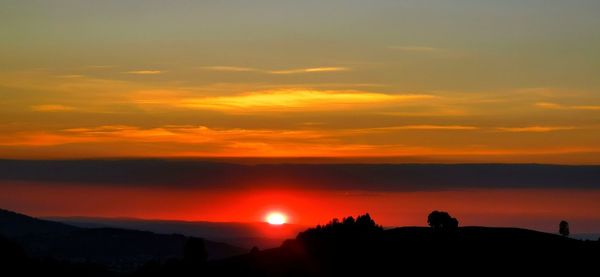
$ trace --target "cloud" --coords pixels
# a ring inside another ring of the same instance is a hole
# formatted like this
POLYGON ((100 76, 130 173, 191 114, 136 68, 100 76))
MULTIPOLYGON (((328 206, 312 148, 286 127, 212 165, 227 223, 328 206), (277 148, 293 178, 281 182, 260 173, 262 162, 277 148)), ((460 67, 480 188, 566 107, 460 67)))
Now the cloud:
POLYGON ((74 128, 50 131, 21 132, 7 135, 0 139, 0 146, 49 146, 79 143, 111 143, 115 142, 124 143, 131 142, 140 143, 191 144, 220 144, 227 148, 236 149, 237 155, 243 155, 248 152, 238 152, 239 148, 245 148, 252 153, 260 153, 259 148, 262 151, 271 150, 260 154, 265 155, 275 152, 281 152, 283 148, 292 151, 298 150, 297 154, 334 152, 341 151, 359 152, 363 154, 382 148, 399 153, 424 150, 401 145, 389 146, 362 144, 337 143, 341 137, 359 135, 370 133, 392 132, 406 130, 453 131, 467 131, 480 129, 473 126, 449 125, 413 125, 357 129, 297 129, 254 129, 232 128, 227 129, 211 128, 205 126, 183 125, 168 125, 151 128, 145 128, 127 125, 104 125, 102 126, 74 128))
POLYGON ((365 132, 380 131, 394 131, 411 130, 434 131, 468 131, 477 130, 481 128, 475 126, 455 125, 405 125, 403 126, 397 126, 385 127, 373 128, 357 129, 365 132))
POLYGON ((496 130, 504 132, 514 132, 518 133, 523 132, 540 133, 547 132, 559 131, 570 130, 576 129, 576 127, 568 126, 528 126, 526 127, 500 127, 496 128, 496 130))
POLYGON ((85 160, 0 160, 0 165, 8 170, 0 171, 0 181, 5 182, 23 181, 51 187, 68 183, 80 186, 103 184, 107 186, 138 186, 147 188, 154 186, 166 186, 170 189, 177 188, 244 188, 269 187, 311 189, 371 192, 400 191, 429 191, 455 189, 503 189, 512 188, 525 189, 529 188, 582 189, 599 189, 600 170, 598 166, 574 166, 519 164, 447 164, 443 165, 421 164, 318 164, 234 164, 230 163, 187 160, 166 160, 156 159, 150 160, 89 159, 85 160))
POLYGON ((128 74, 143 75, 156 75, 165 73, 165 71, 157 70, 134 70, 136 71, 131 71, 123 72, 128 74))
POLYGON ((40 112, 61 112, 72 111, 76 109, 73 107, 63 105, 55 104, 45 104, 43 105, 37 105, 31 106, 31 110, 33 111, 40 112))
POLYGON ((83 137, 71 136, 61 133, 57 133, 41 131, 34 131, 32 132, 20 132, 12 134, 7 134, 0 138, 0 146, 19 147, 40 147, 53 146, 77 143, 92 143, 98 141, 92 137, 83 137))
POLYGON ((293 111, 340 110, 356 108, 383 107, 403 103, 433 99, 435 96, 423 94, 390 94, 353 90, 324 90, 302 89, 281 89, 275 90, 260 91, 226 96, 191 97, 187 96, 175 97, 163 97, 159 95, 141 94, 134 101, 140 104, 166 105, 183 108, 212 110, 228 112, 239 112, 246 113, 250 112, 293 111))
POLYGON ((348 71, 352 69, 345 67, 322 67, 300 68, 293 69, 273 70, 267 70, 249 67, 229 66, 207 66, 201 68, 205 70, 224 72, 254 72, 266 74, 281 75, 301 74, 312 73, 322 73, 333 72, 348 71))
MULTIPOLYGON (((473 131, 480 130, 480 128, 475 126, 457 125, 441 125, 425 124, 423 125, 406 125, 396 126, 382 127, 366 128, 344 129, 331 130, 327 131, 332 134, 331 135, 336 137, 355 136, 360 136, 372 134, 391 133, 402 131, 473 131)), ((425 149, 418 149, 420 152, 425 149)), ((402 148, 407 149, 404 145, 402 148)))
POLYGON ((539 102, 534 104, 536 105, 534 106, 545 109, 566 110, 575 110, 594 111, 600 111, 600 105, 564 105, 556 103, 546 102, 539 102))
POLYGON ((463 132, 476 131, 479 127, 458 125, 411 125, 358 129, 329 129, 325 128, 275 129, 213 128, 204 126, 182 125, 165 125, 151 128, 126 125, 106 125, 99 126, 63 129, 62 130, 5 132, 0 138, 0 148, 5 154, 5 158, 15 157, 46 158, 65 158, 64 153, 69 153, 69 158, 80 157, 84 158, 103 157, 292 157, 312 157, 359 158, 394 158, 409 157, 442 161, 456 160, 469 161, 528 161, 532 158, 538 157, 540 161, 553 157, 584 156, 595 162, 600 151, 597 147, 541 146, 536 148, 526 147, 510 147, 478 145, 451 147, 423 142, 406 140, 407 144, 397 143, 405 136, 392 136, 393 131, 437 131, 441 132, 458 131, 463 132), (393 141, 367 141, 362 136, 366 134, 389 134, 393 141))
POLYGON ((103 143, 110 142, 137 142, 187 144, 216 143, 227 143, 231 141, 238 141, 253 140, 260 142, 279 140, 292 141, 306 139, 314 139, 324 137, 321 132, 306 130, 282 130, 260 129, 243 129, 239 128, 227 129, 214 129, 203 126, 179 125, 169 125, 153 128, 144 128, 126 125, 106 125, 102 126, 81 128, 72 128, 51 132, 32 132, 9 135, 0 140, 0 145, 11 146, 19 145, 42 146, 60 145, 65 144, 85 142, 103 143))
POLYGON ((332 72, 349 71, 350 69, 346 67, 316 67, 314 68, 304 68, 296 69, 280 70, 276 70, 268 71, 268 73, 272 74, 281 75, 294 74, 315 73, 332 72))

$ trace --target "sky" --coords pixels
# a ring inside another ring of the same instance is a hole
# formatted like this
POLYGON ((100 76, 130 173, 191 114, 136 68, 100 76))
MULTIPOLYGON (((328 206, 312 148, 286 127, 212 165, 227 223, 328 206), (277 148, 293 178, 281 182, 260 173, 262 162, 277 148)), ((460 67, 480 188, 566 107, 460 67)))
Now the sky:
POLYGON ((475 1, 467 0, 439 1, 369 1, 347 0, 315 1, 267 0, 245 1, 159 1, 155 0, 105 1, 0 1, 0 133, 0 155, 4 158, 31 159, 59 159, 113 157, 395 157, 400 161, 469 162, 525 162, 591 164, 599 163, 600 115, 600 54, 599 1, 475 1))
MULTIPOLYGON (((302 0, 174 0, 170 1, 148 0, 0 0, 0 159, 33 160, 72 160, 106 158, 210 159, 229 162, 286 161, 317 163, 530 163, 581 165, 599 165, 600 157, 600 0, 302 0)), ((194 187, 156 187, 41 180, 14 180, 0 176, 1 206, 41 216, 125 216, 149 218, 230 221, 259 221, 267 210, 284 209, 293 223, 310 224, 369 210, 386 225, 424 225, 423 219, 431 209, 450 209, 467 224, 512 225, 553 231, 556 220, 571 218, 580 231, 600 230, 598 188, 572 186, 569 182, 557 187, 464 187, 382 191, 358 187, 298 186, 290 188, 284 184, 238 188, 203 187, 201 178, 194 187), (305 207, 322 207, 304 213, 305 207)))

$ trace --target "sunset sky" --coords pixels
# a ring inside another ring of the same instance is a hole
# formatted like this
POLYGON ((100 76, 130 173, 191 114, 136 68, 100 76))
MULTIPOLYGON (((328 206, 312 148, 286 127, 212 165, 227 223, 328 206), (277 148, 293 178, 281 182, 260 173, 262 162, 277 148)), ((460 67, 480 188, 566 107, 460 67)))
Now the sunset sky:
POLYGON ((226 156, 300 156, 323 157, 406 156, 427 158, 436 161, 468 161, 598 163, 600 132, 600 21, 598 1, 390 1, 299 1, 283 0, 231 1, 75 1, 59 0, 55 1, 2 1, 0 12, 0 133, 0 152, 4 158, 56 158, 158 156, 165 157, 226 156))
MULTIPOLYGON (((102 158, 275 158, 364 162, 457 163, 507 163, 600 164, 600 0, 371 0, 205 0, 201 1, 117 0, 4 0, 0 2, 0 159, 56 160, 102 158)), ((294 222, 310 224, 371 209, 386 225, 419 224, 430 209, 448 207, 473 224, 515 225, 549 229, 559 217, 576 217, 582 222, 594 221, 585 231, 600 229, 598 198, 600 190, 570 189, 568 185, 552 190, 503 188, 449 191, 429 190, 359 193, 356 189, 266 190, 260 187, 241 190, 148 188, 141 186, 112 188, 64 183, 49 185, 0 180, 2 206, 41 215, 132 216, 136 217, 228 221, 257 221, 274 205, 287 211, 294 222), (217 201, 219 213, 209 213, 196 201, 217 201), (323 212, 299 213, 306 205, 323 207, 323 212), (564 211, 549 200, 565 196, 560 205, 572 207, 564 211), (115 207, 92 205, 96 201, 114 201, 115 207), (499 216, 491 220, 485 212, 499 216), (159 196, 172 199, 161 203, 159 196), (547 221, 527 221, 533 217, 547 221), (432 197, 443 201, 428 202, 432 197)))

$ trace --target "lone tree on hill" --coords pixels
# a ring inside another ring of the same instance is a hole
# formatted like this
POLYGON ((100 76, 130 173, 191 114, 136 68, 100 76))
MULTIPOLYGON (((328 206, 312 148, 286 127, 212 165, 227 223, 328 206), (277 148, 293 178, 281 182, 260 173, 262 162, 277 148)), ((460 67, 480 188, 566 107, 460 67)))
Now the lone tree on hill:
POLYGON ((427 223, 435 230, 447 231, 450 230, 455 230, 458 228, 459 222, 456 218, 450 216, 447 212, 439 211, 434 211, 429 214, 427 223))
POLYGON ((569 224, 568 222, 563 220, 563 221, 560 222, 559 227, 559 234, 566 237, 570 235, 569 224))

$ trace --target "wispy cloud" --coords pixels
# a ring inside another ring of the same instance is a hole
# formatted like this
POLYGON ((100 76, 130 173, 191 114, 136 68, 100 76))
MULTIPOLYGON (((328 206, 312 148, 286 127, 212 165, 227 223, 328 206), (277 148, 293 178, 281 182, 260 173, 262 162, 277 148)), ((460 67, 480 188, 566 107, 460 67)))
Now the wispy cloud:
POLYGON ((402 131, 473 131, 480 130, 480 128, 476 126, 460 125, 444 125, 426 124, 421 125, 405 125, 395 126, 381 127, 365 128, 347 129, 331 130, 331 133, 337 136, 359 136, 373 134, 388 133, 392 133, 402 131))
POLYGON ((506 156, 587 153, 598 152, 597 147, 496 148, 492 147, 459 148, 395 144, 341 142, 344 136, 352 135, 349 131, 362 132, 392 132, 396 130, 458 130, 463 131, 476 130, 478 127, 455 125, 412 125, 378 128, 347 130, 292 130, 270 129, 244 129, 240 128, 226 129, 211 128, 204 126, 178 125, 170 125, 148 128, 124 125, 108 125, 104 126, 75 128, 52 131, 22 132, 9 134, 0 137, 0 145, 6 149, 22 149, 31 150, 34 146, 37 152, 45 149, 77 149, 78 154, 83 148, 86 157, 115 156, 141 157, 146 156, 175 156, 179 157, 190 156, 237 157, 247 156, 280 157, 383 157, 406 156, 506 156), (101 145, 110 145, 111 152, 101 145))
POLYGON ((274 70, 268 71, 268 73, 273 74, 285 75, 286 74, 294 74, 315 73, 332 72, 349 71, 350 69, 351 68, 343 67, 315 67, 313 68, 301 68, 297 69, 279 70, 274 70))
POLYGON ((565 105, 556 103, 546 102, 539 102, 534 104, 536 105, 534 106, 541 108, 547 109, 564 110, 581 110, 596 111, 596 110, 600 111, 600 105, 565 105))
POLYGON ((128 71, 124 73, 130 74, 141 75, 156 75, 165 73, 165 71, 157 70, 136 70, 132 71, 128 71))
POLYGON ((415 94, 387 94, 374 92, 356 91, 338 91, 293 89, 287 90, 280 90, 253 92, 239 95, 196 98, 190 98, 182 99, 177 105, 188 108, 207 109, 226 111, 288 111, 333 110, 365 107, 382 106, 387 106, 400 103, 430 99, 435 97, 431 95, 415 94))
POLYGON ((398 126, 378 128, 371 128, 371 130, 384 130, 388 131, 399 130, 430 130, 453 131, 464 131, 477 130, 481 128, 475 126, 455 125, 406 125, 404 126, 398 126))
POLYGON ((300 74, 315 73, 322 73, 335 72, 348 71, 352 69, 345 67, 337 67, 331 66, 303 68, 283 69, 279 70, 265 69, 254 68, 250 67, 230 66, 207 66, 201 68, 205 70, 224 72, 233 72, 231 73, 240 72, 253 72, 265 74, 282 75, 300 74))
POLYGON ((31 110, 33 111, 40 112, 59 112, 72 111, 76 109, 73 107, 63 105, 55 104, 44 104, 42 105, 37 105, 31 106, 31 110))
POLYGON ((528 126, 524 127, 499 127, 495 129, 502 132, 506 132, 527 133, 525 132, 534 133, 540 133, 558 131, 570 130, 577 129, 576 127, 570 126, 528 126))
POLYGON ((270 112, 275 111, 280 112, 331 110, 340 110, 354 108, 365 108, 382 107, 418 101, 425 101, 435 98, 435 96, 423 94, 391 94, 354 90, 325 90, 303 89, 280 89, 274 90, 258 91, 226 96, 192 97, 188 95, 178 96, 168 93, 146 93, 140 94, 133 101, 139 104, 164 105, 180 108, 214 110, 228 112, 246 113, 257 112, 270 112))
POLYGON ((203 126, 181 125, 168 125, 152 128, 144 128, 136 126, 122 125, 107 125, 103 126, 74 128, 52 131, 22 132, 9 135, 0 138, 0 146, 53 146, 77 143, 162 143, 170 145, 177 144, 183 145, 202 144, 223 145, 214 150, 218 150, 224 147, 235 147, 241 144, 267 144, 276 142, 290 144, 300 143, 305 140, 318 139, 326 136, 322 132, 309 130, 250 129, 235 128, 227 129, 216 129, 203 126))

